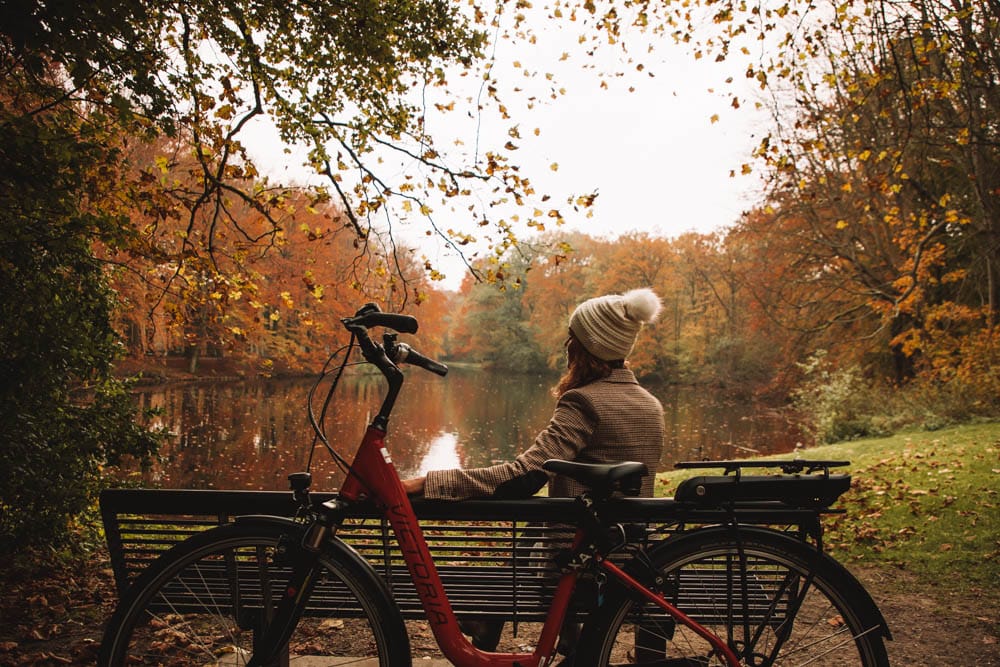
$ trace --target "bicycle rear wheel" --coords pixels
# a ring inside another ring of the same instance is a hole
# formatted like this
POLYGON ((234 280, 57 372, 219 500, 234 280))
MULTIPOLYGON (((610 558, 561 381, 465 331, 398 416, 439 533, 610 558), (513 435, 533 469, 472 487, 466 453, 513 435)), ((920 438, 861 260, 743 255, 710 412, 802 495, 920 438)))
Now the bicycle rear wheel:
MULTIPOLYGON (((127 592, 107 625, 101 648, 99 665, 246 665, 253 653, 255 637, 261 637, 286 586, 290 571, 285 553, 300 540, 302 529, 295 523, 262 519, 241 521, 201 533, 176 546, 150 567, 127 592)), ((362 664, 389 667, 411 664, 408 638, 401 618, 377 575, 366 569, 360 558, 345 550, 339 554, 332 545, 321 555, 322 575, 309 600, 308 606, 278 664, 298 664, 310 666, 362 664)))
MULTIPOLYGON (((883 637, 889 635, 879 610, 859 582, 837 562, 797 540, 771 531, 756 529, 740 530, 738 542, 730 529, 709 529, 666 541, 649 555, 662 582, 659 587, 670 602, 730 645, 745 666, 888 667, 883 637)), ((578 664, 589 664, 588 655, 599 665, 657 664, 663 667, 714 666, 727 664, 704 639, 666 615, 659 607, 637 599, 621 590, 601 606, 582 636, 578 664)))

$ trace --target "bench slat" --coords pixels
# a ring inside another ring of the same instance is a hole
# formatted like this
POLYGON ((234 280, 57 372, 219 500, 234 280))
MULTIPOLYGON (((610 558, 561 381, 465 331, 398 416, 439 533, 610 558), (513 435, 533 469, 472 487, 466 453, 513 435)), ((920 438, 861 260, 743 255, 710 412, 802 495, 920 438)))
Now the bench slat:
MULTIPOLYGON (((552 586, 550 562, 554 554, 567 546, 572 537, 565 524, 575 511, 574 499, 535 498, 516 501, 475 500, 459 502, 415 500, 414 506, 452 605, 459 615, 474 614, 521 621, 543 621, 547 615, 552 586)), ((101 510, 117 585, 121 593, 138 574, 166 550, 198 532, 248 514, 293 516, 297 508, 288 492, 189 490, 112 489, 101 493, 101 510)), ((423 612, 394 538, 373 506, 352 506, 352 513, 337 535, 367 558, 386 581, 406 618, 423 618, 423 612)), ((612 502, 603 513, 608 520, 635 526, 636 533, 653 542, 672 534, 679 504, 671 499, 629 499, 612 502)), ((798 526, 815 520, 815 511, 794 509, 775 502, 746 503, 739 511, 740 521, 798 526)), ((698 573, 698 586, 684 585, 685 602, 707 621, 713 617, 712 600, 725 593, 723 571, 698 573)), ((322 583, 310 601, 310 615, 356 615, 358 610, 350 605, 348 592, 322 583)), ((218 572, 198 583, 220 596, 218 604, 231 608, 229 575, 221 565, 218 572)), ((261 604, 259 572, 240 579, 240 601, 244 608, 261 604)), ((685 516, 706 523, 717 523, 731 518, 727 511, 709 508, 686 512, 685 516)), ((776 584, 762 579, 750 614, 765 613, 769 602, 766 592, 776 584)), ((279 586, 283 572, 272 566, 267 574, 279 586)), ((194 584, 186 599, 193 605, 197 588, 194 584)), ((328 500, 333 494, 313 494, 314 501, 328 500)), ((185 595, 180 595, 178 604, 185 604, 185 595)))

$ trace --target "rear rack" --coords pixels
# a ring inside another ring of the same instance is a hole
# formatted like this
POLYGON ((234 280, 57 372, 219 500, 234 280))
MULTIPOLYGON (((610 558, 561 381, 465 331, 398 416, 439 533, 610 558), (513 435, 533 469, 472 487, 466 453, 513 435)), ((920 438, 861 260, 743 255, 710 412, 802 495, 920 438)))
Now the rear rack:
POLYGON ((684 480, 677 488, 674 498, 678 501, 692 503, 702 506, 724 506, 728 504, 759 501, 776 501, 793 507, 816 508, 826 508, 837 500, 851 486, 851 477, 846 474, 832 474, 830 469, 848 465, 847 461, 835 461, 794 459, 770 461, 710 461, 677 463, 676 467, 684 469, 724 469, 724 475, 698 476, 684 480), (779 468, 782 474, 766 475, 745 475, 743 468, 763 469, 768 468, 779 468))
POLYGON ((734 473, 739 477, 743 468, 780 468, 784 474, 811 474, 821 471, 828 477, 831 468, 849 466, 849 461, 791 459, 770 461, 758 460, 745 460, 689 461, 676 463, 675 467, 681 469, 712 469, 723 468, 726 475, 734 473))

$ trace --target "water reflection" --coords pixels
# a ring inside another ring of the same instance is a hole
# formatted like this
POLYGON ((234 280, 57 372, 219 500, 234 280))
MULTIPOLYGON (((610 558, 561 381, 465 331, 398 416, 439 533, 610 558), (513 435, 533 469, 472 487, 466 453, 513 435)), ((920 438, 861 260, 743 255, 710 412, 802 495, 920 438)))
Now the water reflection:
POLYGON ((457 450, 458 434, 451 432, 442 432, 430 442, 427 453, 421 459, 416 473, 421 476, 432 470, 440 470, 461 467, 462 463, 457 450))
MULTIPOLYGON (((286 474, 305 469, 311 450, 315 488, 330 489, 340 484, 343 475, 322 448, 313 448, 314 439, 305 414, 310 380, 282 380, 170 385, 145 389, 136 394, 141 405, 162 410, 156 420, 173 434, 153 468, 145 474, 130 473, 146 485, 179 488, 287 489, 286 474)), ((509 459, 528 446, 550 416, 555 401, 550 393, 552 377, 511 376, 455 370, 446 378, 411 371, 389 427, 389 448, 400 475, 411 476, 437 468, 482 466, 509 459)), ((736 400, 705 390, 661 386, 650 388, 664 404, 667 436, 662 466, 668 467, 678 460, 745 457, 751 454, 791 451, 799 437, 797 429, 772 408, 736 400)), ((381 402, 384 381, 370 374, 344 377, 326 418, 326 431, 332 446, 349 459, 353 456, 366 424, 381 402)))

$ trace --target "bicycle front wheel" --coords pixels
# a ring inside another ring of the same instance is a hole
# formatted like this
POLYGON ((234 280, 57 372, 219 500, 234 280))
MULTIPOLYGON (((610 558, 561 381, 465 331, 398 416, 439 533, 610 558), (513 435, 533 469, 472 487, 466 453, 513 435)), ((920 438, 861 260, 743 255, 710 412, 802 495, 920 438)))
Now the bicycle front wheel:
MULTIPOLYGON (((860 583, 834 560, 798 540, 770 531, 755 529, 740 530, 738 539, 727 529, 707 529, 667 541, 650 553, 659 588, 669 602, 728 644, 746 666, 888 667, 883 638, 889 634, 880 613, 860 583)), ((578 653, 589 664, 588 657, 596 657, 596 665, 656 664, 665 667, 728 665, 706 640, 665 613, 661 608, 622 590, 598 609, 578 653)))
MULTIPOLYGON (((286 553, 301 537, 302 528, 292 522, 262 520, 246 520, 200 533, 173 548, 149 568, 128 591, 107 624, 98 664, 103 666, 138 665, 246 665, 253 655, 255 638, 262 636, 286 587, 290 573, 286 553)), ((307 604, 306 610, 278 664, 319 666, 359 664, 392 667, 411 664, 408 638, 401 618, 378 577, 365 568, 360 558, 326 548, 320 559, 322 574, 307 604)))

